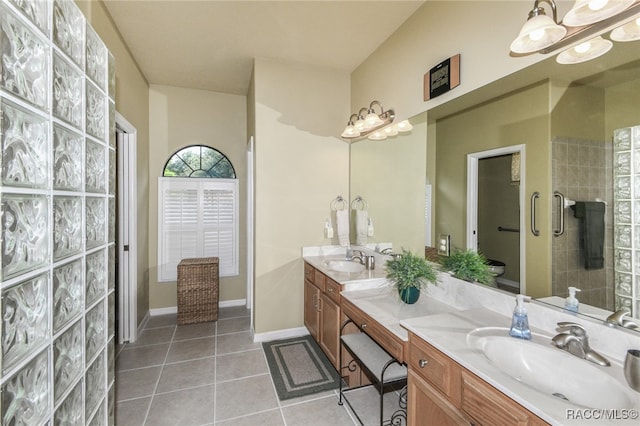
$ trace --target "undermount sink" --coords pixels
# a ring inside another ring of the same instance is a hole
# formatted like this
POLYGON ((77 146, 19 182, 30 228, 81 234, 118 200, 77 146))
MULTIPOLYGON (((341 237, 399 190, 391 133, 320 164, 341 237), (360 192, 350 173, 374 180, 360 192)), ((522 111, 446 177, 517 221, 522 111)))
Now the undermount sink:
POLYGON ((342 260, 332 260, 327 262, 328 268, 334 271, 339 272, 345 272, 349 273, 356 272, 360 272, 364 270, 365 266, 361 264, 352 261, 342 260))
POLYGON ((603 369, 616 367, 600 367, 554 347, 549 338, 535 334, 532 341, 518 339, 508 336, 508 328, 478 328, 467 335, 467 343, 471 348, 480 350, 493 365, 511 377, 545 394, 565 400, 569 403, 589 408, 621 409, 635 407, 636 399, 624 385, 609 374, 603 369))

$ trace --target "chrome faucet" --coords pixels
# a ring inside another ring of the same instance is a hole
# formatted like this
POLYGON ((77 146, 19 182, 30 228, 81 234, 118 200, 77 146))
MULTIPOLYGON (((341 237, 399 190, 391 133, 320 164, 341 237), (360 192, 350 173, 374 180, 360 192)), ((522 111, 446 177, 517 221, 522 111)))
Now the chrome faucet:
POLYGON ((627 308, 623 308, 613 313, 606 318, 606 324, 613 326, 621 326, 625 328, 632 329, 639 329, 640 327, 634 322, 624 317, 630 314, 630 310, 627 308))
POLYGON ((582 358, 602 366, 610 366, 610 362, 603 356, 590 348, 588 337, 584 328, 579 324, 571 322, 559 322, 557 331, 562 332, 554 337, 552 341, 558 348, 566 351, 580 358, 582 358))
POLYGON ((356 260, 357 260, 363 265, 365 265, 366 259, 366 255, 360 250, 355 249, 357 250, 351 250, 351 251, 347 256, 347 260, 351 261, 356 260))

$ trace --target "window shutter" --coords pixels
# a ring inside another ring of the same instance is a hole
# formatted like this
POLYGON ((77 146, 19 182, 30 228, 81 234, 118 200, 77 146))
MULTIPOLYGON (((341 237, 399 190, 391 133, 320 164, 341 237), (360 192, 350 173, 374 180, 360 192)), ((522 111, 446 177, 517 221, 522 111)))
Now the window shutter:
POLYGON ((159 216, 158 223, 158 281, 175 281, 177 277, 177 265, 184 258, 215 256, 219 258, 220 276, 239 275, 238 256, 238 181, 234 179, 159 178, 158 189, 159 216))

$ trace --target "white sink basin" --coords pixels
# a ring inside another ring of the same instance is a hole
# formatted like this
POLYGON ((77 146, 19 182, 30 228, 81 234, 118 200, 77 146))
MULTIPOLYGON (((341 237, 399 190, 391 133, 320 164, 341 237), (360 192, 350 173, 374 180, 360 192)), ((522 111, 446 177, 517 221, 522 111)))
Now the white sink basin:
POLYGON ((553 346, 549 338, 535 334, 532 341, 522 340, 508 336, 508 328, 483 328, 472 331, 467 337, 467 342, 472 348, 482 351, 487 359, 496 367, 513 378, 543 393, 566 400, 572 404, 590 408, 624 409, 635 407, 636 401, 630 390, 605 370, 619 367, 601 367, 574 356, 553 346))
POLYGON ((327 262, 328 268, 334 271, 339 272, 345 272, 349 273, 358 272, 365 270, 365 266, 361 264, 352 261, 342 260, 332 260, 327 262))

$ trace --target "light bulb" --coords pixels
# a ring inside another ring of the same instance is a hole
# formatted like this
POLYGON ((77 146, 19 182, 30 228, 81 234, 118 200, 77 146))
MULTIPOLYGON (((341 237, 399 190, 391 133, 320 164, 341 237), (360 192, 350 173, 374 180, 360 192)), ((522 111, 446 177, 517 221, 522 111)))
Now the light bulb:
POLYGON ((610 0, 593 0, 588 3, 588 5, 589 9, 593 11, 597 11, 601 9, 606 6, 609 1, 610 0))
POLYGON ((588 41, 578 45, 574 48, 576 52, 581 54, 587 52, 591 47, 591 43, 588 41))
POLYGON ((545 30, 543 29, 538 29, 533 31, 529 34, 529 38, 533 41, 538 41, 542 39, 545 33, 545 30))

